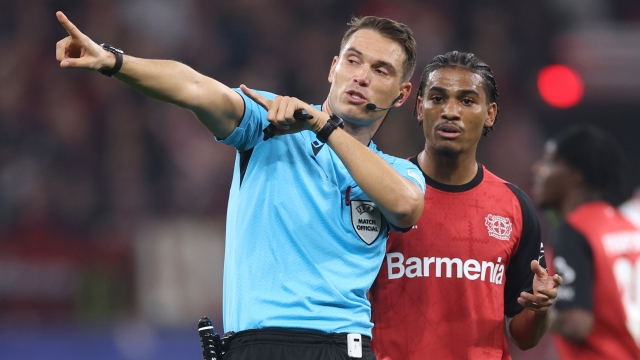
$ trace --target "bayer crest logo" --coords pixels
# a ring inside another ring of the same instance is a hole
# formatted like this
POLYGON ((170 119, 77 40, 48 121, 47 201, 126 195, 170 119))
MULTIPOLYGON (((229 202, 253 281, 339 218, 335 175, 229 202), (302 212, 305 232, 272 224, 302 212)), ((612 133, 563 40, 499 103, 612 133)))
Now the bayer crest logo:
POLYGON ((488 214, 485 220, 485 224, 487 227, 489 235, 495 238, 500 240, 504 240, 508 241, 510 237, 512 230, 512 224, 510 219, 500 216, 496 215, 488 214))

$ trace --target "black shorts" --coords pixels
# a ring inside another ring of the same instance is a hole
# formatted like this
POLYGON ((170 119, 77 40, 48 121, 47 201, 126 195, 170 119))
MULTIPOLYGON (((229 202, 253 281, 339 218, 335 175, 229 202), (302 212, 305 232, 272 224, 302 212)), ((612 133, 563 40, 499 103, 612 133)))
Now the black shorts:
MULTIPOLYGON (((248 330, 239 332, 227 339, 227 350, 221 360, 243 360, 264 359, 297 360, 305 359, 314 360, 350 360, 347 349, 347 333, 325 333, 320 331, 301 329, 270 328, 248 330)), ((362 336, 362 360, 376 360, 375 356, 371 350, 369 336, 362 336)))

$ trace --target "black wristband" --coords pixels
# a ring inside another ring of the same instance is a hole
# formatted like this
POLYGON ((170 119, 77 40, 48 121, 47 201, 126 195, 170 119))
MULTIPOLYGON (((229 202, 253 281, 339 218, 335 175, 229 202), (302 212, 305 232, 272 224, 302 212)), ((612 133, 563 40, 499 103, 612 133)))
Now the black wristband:
POLYGON ((332 134, 335 129, 340 128, 344 128, 344 122, 341 118, 334 114, 331 115, 327 122, 323 127, 316 135, 318 140, 324 143, 328 142, 328 137, 332 134))
POLYGON ((124 52, 122 50, 105 43, 99 44, 104 49, 116 55, 116 62, 113 68, 109 69, 99 69, 98 71, 102 74, 110 77, 114 75, 119 72, 123 63, 123 56, 124 52))

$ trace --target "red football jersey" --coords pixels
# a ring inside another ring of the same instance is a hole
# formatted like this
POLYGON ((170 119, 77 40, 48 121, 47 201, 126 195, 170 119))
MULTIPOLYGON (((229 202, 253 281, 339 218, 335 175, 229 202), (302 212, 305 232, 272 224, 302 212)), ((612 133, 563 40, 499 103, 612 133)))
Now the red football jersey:
MULTIPOLYGON (((599 359, 636 360, 640 359, 640 276, 640 231, 620 214, 614 207, 607 203, 596 201, 581 205, 567 216, 566 223, 583 237, 591 250, 593 279, 591 283, 591 311, 594 317, 594 326, 584 342, 579 344, 566 340, 555 333, 554 340, 561 359, 578 359, 582 360, 599 359)), ((571 252, 564 251, 561 265, 557 262, 561 257, 554 250, 556 265, 567 268, 567 262, 571 260, 571 252)), ((573 285, 574 279, 582 274, 563 274, 567 278, 566 291, 573 285)), ((561 302, 571 303, 581 299, 565 299, 559 294, 556 305, 566 307, 561 302)), ((556 240, 561 243, 564 239, 560 238, 556 240)))
POLYGON ((516 302, 521 291, 531 292, 533 274, 529 267, 532 259, 540 259, 541 244, 539 223, 530 199, 520 189, 506 182, 479 166, 478 174, 470 183, 458 186, 445 185, 437 182, 425 175, 427 182, 424 211, 417 224, 409 232, 390 235, 385 259, 369 295, 372 303, 373 347, 379 360, 399 359, 510 359, 503 330, 505 314, 512 317, 524 309, 516 302))

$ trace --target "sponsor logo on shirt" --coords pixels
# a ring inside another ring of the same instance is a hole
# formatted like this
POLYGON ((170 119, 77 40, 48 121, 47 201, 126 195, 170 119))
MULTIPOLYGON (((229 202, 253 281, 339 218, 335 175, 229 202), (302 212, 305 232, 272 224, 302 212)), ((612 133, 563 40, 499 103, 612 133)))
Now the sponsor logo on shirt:
POLYGON ((324 143, 320 143, 319 141, 315 140, 311 143, 312 147, 312 150, 314 154, 314 156, 318 156, 317 155, 324 145, 324 143))
POLYGON ((372 201, 354 200, 350 200, 351 210, 351 216, 353 228, 361 239, 366 243, 370 245, 375 241, 381 232, 382 216, 380 211, 372 201))
POLYGON ((575 292, 574 288, 572 284, 576 278, 576 273, 574 269, 568 264, 564 258, 560 256, 556 256, 553 260, 553 265, 557 273, 563 278, 563 282, 562 286, 558 287, 557 298, 559 300, 569 301, 573 301, 575 297, 575 292))
POLYGON ((410 257, 405 260, 404 254, 398 252, 386 253, 386 257, 388 276, 388 280, 398 279, 406 276, 408 278, 422 277, 451 278, 465 278, 469 280, 475 280, 486 281, 497 284, 502 284, 504 277, 504 264, 501 263, 502 258, 498 257, 496 263, 488 261, 481 261, 474 259, 468 259, 464 261, 458 258, 434 257, 410 257))
POLYGON ((510 235, 512 231, 512 224, 510 219, 497 215, 488 214, 485 219, 485 224, 487 227, 489 235, 495 238, 500 240, 504 240, 508 241, 510 239, 510 235))
POLYGON ((635 230, 631 231, 624 231, 605 234, 602 239, 603 246, 608 256, 616 256, 640 252, 640 232, 635 230))

